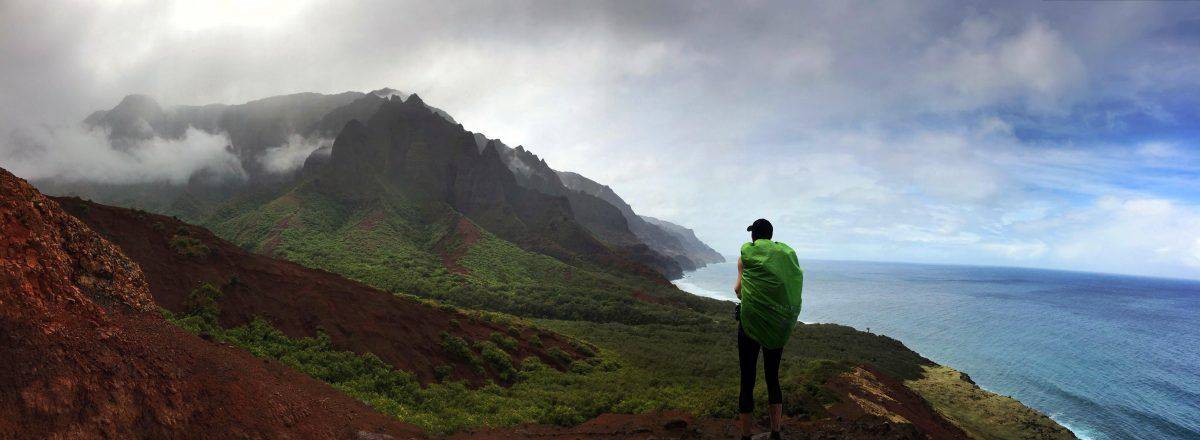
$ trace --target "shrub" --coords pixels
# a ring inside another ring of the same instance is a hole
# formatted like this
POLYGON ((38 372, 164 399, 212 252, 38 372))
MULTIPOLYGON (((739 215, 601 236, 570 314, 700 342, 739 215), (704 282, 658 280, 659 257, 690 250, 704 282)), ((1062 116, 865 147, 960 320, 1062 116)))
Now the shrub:
POLYGON ((189 257, 202 257, 209 255, 210 249, 198 239, 192 237, 181 235, 175 235, 170 239, 169 244, 174 251, 178 254, 189 257))
POLYGON ((478 372, 483 373, 483 364, 480 358, 472 352, 470 347, 466 341, 459 337, 451 335, 445 331, 440 333, 442 347, 451 355, 467 362, 478 372))
POLYGON ((517 350, 518 346, 518 341, 512 337, 506 336, 496 332, 490 334, 489 340, 506 351, 513 352, 517 350))
POLYGON ((546 368, 546 366, 540 359, 535 356, 529 356, 522 361, 520 367, 521 371, 527 372, 531 372, 541 370, 546 368))
POLYGON ((592 357, 596 356, 596 352, 590 345, 582 342, 576 339, 572 338, 569 343, 571 347, 575 349, 577 352, 586 357, 592 357))
POLYGON ((570 372, 578 374, 586 374, 591 372, 594 366, 583 360, 577 360, 570 363, 570 372))
POLYGON ((439 381, 444 382, 451 378, 453 371, 453 366, 443 364, 435 367, 434 372, 435 378, 439 381))
POLYGON ((191 291, 184 305, 186 310, 186 317, 191 318, 197 323, 203 326, 199 329, 204 333, 210 333, 214 330, 219 328, 219 318, 220 310, 218 301, 222 294, 220 290, 211 284, 204 283, 191 291))
POLYGON ((185 305, 188 315, 201 318, 212 323, 216 323, 217 318, 221 318, 221 305, 216 301, 221 299, 221 290, 208 283, 198 285, 197 289, 192 289, 191 293, 187 295, 187 301, 185 305))
POLYGON ((570 355, 558 347, 553 347, 548 350, 549 356, 556 361, 563 364, 569 365, 573 359, 570 355))
POLYGON ((502 379, 511 380, 516 378, 512 375, 515 371, 511 356, 490 341, 482 341, 475 344, 486 362, 496 370, 502 379))

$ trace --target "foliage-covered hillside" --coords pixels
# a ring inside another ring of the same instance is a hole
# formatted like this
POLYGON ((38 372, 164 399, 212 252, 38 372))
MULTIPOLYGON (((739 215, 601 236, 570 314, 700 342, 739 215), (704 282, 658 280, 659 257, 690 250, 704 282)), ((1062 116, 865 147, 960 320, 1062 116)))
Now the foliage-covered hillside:
MULTIPOLYGON (((534 184, 530 174, 519 179, 492 141, 480 147, 475 134, 429 108, 415 95, 405 100, 371 95, 324 114, 319 130, 327 130, 349 117, 328 152, 313 156, 294 177, 240 192, 219 203, 190 211, 219 236, 245 250, 332 272, 403 298, 412 307, 428 307, 447 321, 421 324, 440 333, 408 333, 421 341, 404 341, 439 365, 415 365, 390 343, 399 333, 370 336, 371 325, 348 324, 347 317, 265 305, 245 283, 217 276, 215 285, 173 294, 187 301, 165 305, 171 322, 205 337, 238 346, 260 357, 278 360, 400 419, 437 433, 534 423, 574 426, 601 414, 680 410, 704 418, 733 416, 737 391, 736 341, 730 303, 695 296, 678 290, 628 247, 614 245, 639 231, 610 230, 609 218, 627 217, 644 226, 667 227, 617 208, 575 213, 603 198, 596 194, 581 202, 551 183, 559 176, 532 155, 521 156, 545 178, 534 184), (224 301, 224 288, 237 300, 224 301)), ((800 424, 821 421, 860 433, 890 432, 889 437, 1070 438, 1069 431, 1013 400, 985 392, 951 370, 934 364, 889 338, 834 325, 800 325, 786 350, 783 367, 786 413, 800 424)), ((198 232, 177 234, 159 244, 198 264, 187 268, 206 272, 237 269, 205 262, 215 245, 223 256, 236 254, 198 232)), ((374 290, 358 297, 311 290, 294 299, 322 308, 337 300, 357 302, 385 294, 374 290)), ((685 228, 670 234, 671 258, 706 250, 685 228)), ((404 325, 407 306, 395 305, 398 315, 357 314, 358 319, 379 319, 390 328, 404 325)), ((148 233, 129 230, 127 246, 148 233)), ((289 302, 274 295, 267 302, 289 302)))
MULTIPOLYGON (((534 206, 560 210, 518 186, 507 168, 495 168, 500 158, 478 150, 463 131, 432 119, 423 108, 392 101, 365 124, 351 123, 334 144, 331 161, 307 171, 293 187, 232 202, 206 221, 215 232, 242 247, 344 275, 387 291, 439 300, 459 307, 503 312, 600 347, 598 356, 565 372, 521 367, 520 380, 505 388, 460 389, 456 407, 472 409, 462 414, 426 405, 442 388, 382 397, 341 383, 387 376, 371 367, 342 377, 324 379, 407 420, 441 433, 478 425, 505 426, 526 422, 576 424, 602 413, 679 409, 704 417, 731 417, 737 390, 734 324, 728 316, 732 304, 687 294, 614 254, 587 254, 591 242, 579 242, 554 219, 519 211, 534 206), (460 156, 451 166, 431 153, 460 156), (488 184, 500 187, 478 188, 480 176, 492 173, 488 184)), ((979 389, 960 378, 938 376, 941 386, 932 386, 926 375, 939 367, 891 339, 831 325, 800 325, 788 348, 784 366, 786 413, 800 419, 831 417, 837 402, 846 400, 828 384, 857 365, 867 365, 894 379, 927 386, 913 387, 953 420, 988 420, 997 407, 1018 425, 968 423, 971 432, 1007 438, 1029 434, 1039 437, 1070 437, 1069 433, 1044 416, 1018 405, 978 407, 975 400, 991 393, 946 393, 947 386, 979 389)), ((235 330, 222 338, 321 376, 332 358, 357 363, 315 341, 281 340, 266 329, 235 330), (288 354, 296 350, 326 353, 299 357, 288 354)))

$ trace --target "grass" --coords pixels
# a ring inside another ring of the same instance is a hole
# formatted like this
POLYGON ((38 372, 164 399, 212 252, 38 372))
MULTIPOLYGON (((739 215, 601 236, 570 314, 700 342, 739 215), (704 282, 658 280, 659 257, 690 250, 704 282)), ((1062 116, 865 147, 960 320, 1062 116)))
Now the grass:
MULTIPOLYGON (((596 346, 577 340, 574 344, 596 352, 597 357, 573 361, 567 372, 556 371, 530 356, 518 364, 503 347, 509 337, 494 332, 488 340, 470 341, 448 334, 442 335, 444 349, 475 362, 485 362, 512 376, 516 383, 506 388, 492 385, 470 390, 461 382, 447 381, 421 387, 411 373, 397 370, 373 355, 335 350, 325 334, 307 338, 289 338, 262 319, 231 329, 221 328, 217 322, 219 289, 203 284, 191 294, 189 312, 179 316, 163 311, 168 320, 191 332, 239 346, 257 356, 274 359, 325 382, 379 410, 434 433, 443 434, 481 426, 506 427, 529 423, 576 425, 605 412, 636 413, 655 410, 682 409, 704 416, 732 417, 737 391, 736 362, 726 337, 714 334, 672 341, 675 352, 662 353, 662 340, 689 331, 672 326, 631 326, 619 324, 587 324, 565 321, 542 321, 537 324, 548 328, 589 333, 596 346), (636 335, 631 344, 614 342, 636 335)), ((788 358, 782 375, 789 415, 817 414, 830 399, 819 386, 828 376, 849 368, 850 362, 788 358)), ((570 357, 555 347, 550 354, 570 362, 570 357)), ((760 402, 765 402, 765 390, 759 388, 760 402)))
POLYGON ((451 232, 460 217, 444 205, 414 205, 398 194, 382 194, 370 200, 342 204, 316 190, 301 186, 265 204, 252 203, 241 208, 229 207, 207 223, 217 234, 249 250, 271 254, 311 267, 332 271, 392 293, 403 293, 448 302, 464 308, 492 310, 523 316, 600 322, 649 323, 696 323, 711 320, 707 313, 725 308, 718 302, 687 295, 668 285, 582 263, 571 265, 551 257, 527 251, 482 230, 480 240, 470 245, 458 263, 468 271, 465 275, 449 272, 436 245, 451 232), (667 307, 633 299, 634 292, 666 299, 682 307, 667 307))
MULTIPOLYGON (((273 199, 228 207, 207 222, 220 235, 250 250, 271 253, 307 266, 328 270, 385 290, 464 308, 504 313, 477 313, 482 318, 504 321, 513 315, 577 339, 575 348, 597 354, 587 362, 575 361, 555 347, 548 354, 571 366, 566 373, 547 368, 531 358, 520 362, 511 357, 512 336, 496 333, 481 341, 470 341, 448 334, 442 336, 443 348, 481 370, 486 365, 516 380, 510 387, 489 386, 472 390, 448 379, 451 369, 441 367, 440 383, 416 387, 407 373, 393 370, 374 359, 331 350, 321 337, 291 340, 259 321, 240 329, 195 328, 203 319, 189 315, 175 320, 183 326, 213 333, 258 355, 279 360, 332 385, 386 413, 438 434, 479 426, 512 426, 525 423, 578 424, 602 413, 636 413, 677 408, 699 416, 732 417, 736 411, 737 373, 735 325, 727 316, 733 304, 691 295, 667 285, 580 261, 565 261, 527 251, 484 230, 475 243, 464 243, 449 235, 460 217, 445 205, 413 204, 397 193, 384 190, 370 198, 341 202, 303 185, 273 199), (467 273, 449 272, 443 260, 446 248, 462 255, 457 262, 467 273)), ((901 380, 930 401, 936 409, 979 439, 1008 438, 1046 434, 1052 439, 1066 431, 1044 416, 1011 399, 988 393, 946 372, 893 339, 836 325, 798 325, 785 351, 781 372, 786 413, 799 417, 818 416, 834 398, 822 385, 828 378, 863 362, 901 380)), ((755 391, 760 412, 766 399, 762 383, 755 391)))
POLYGON ((974 438, 982 440, 998 440, 1028 438, 1051 439, 1075 439, 1074 434, 1053 422, 1044 415, 1023 405, 1017 400, 985 391, 964 379, 961 373, 951 368, 938 365, 923 366, 923 376, 917 379, 906 381, 905 385, 922 395, 938 412, 961 428, 974 438))

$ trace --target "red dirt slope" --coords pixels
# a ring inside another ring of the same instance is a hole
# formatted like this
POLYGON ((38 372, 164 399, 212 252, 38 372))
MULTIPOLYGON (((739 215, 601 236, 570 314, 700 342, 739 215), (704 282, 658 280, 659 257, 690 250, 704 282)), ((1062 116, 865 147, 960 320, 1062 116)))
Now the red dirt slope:
POLYGON ((169 324, 155 311, 142 270, 114 247, 23 181, 0 168, 0 360, 0 438, 344 438, 381 433, 403 438, 421 435, 417 430, 380 414, 328 386, 277 363, 256 358, 243 351, 207 342, 169 324))
MULTIPOLYGON (((829 407, 823 416, 813 419, 785 418, 781 431, 786 439, 925 440, 966 440, 971 437, 936 413, 925 400, 898 381, 866 365, 861 365, 829 380, 824 386, 840 398, 840 402, 829 407)), ((510 429, 484 429, 456 434, 452 439, 478 439, 515 440, 560 438, 581 439, 731 439, 740 436, 740 430, 732 420, 693 417, 682 412, 674 411, 662 413, 632 414, 604 414, 578 426, 568 427, 533 425, 510 429)), ((765 432, 770 428, 766 417, 758 421, 757 432, 765 432)))
MULTIPOLYGON (((491 367, 481 376, 466 361, 450 355, 441 347, 440 332, 447 332, 469 341, 486 340, 493 333, 508 334, 508 327, 391 294, 325 271, 246 251, 217 237, 203 228, 183 223, 170 217, 92 203, 75 198, 58 198, 58 202, 67 210, 120 247, 146 274, 154 300, 163 307, 175 313, 184 313, 188 294, 202 283, 211 283, 223 291, 220 303, 222 325, 228 327, 243 325, 260 316, 291 337, 316 336, 318 328, 325 331, 336 348, 361 353, 372 353, 399 369, 413 372, 423 384, 435 380, 434 369, 440 365, 453 366, 452 376, 478 386, 491 379, 501 384, 500 376, 491 367), (184 255, 170 243, 178 237, 196 238, 207 250, 201 255, 184 255)), ((518 351, 512 355, 517 362, 529 356, 538 356, 544 363, 564 369, 567 365, 547 354, 552 347, 557 347, 576 358, 581 357, 564 336, 531 328, 518 328, 518 351), (543 344, 536 348, 527 341, 536 333, 543 344)))
POLYGON ((907 424, 930 439, 970 439, 966 433, 937 413, 927 401, 900 381, 887 375, 868 365, 860 365, 850 371, 839 375, 826 382, 825 387, 840 397, 841 401, 826 410, 838 420, 851 423, 863 421, 883 420, 902 425, 907 424))

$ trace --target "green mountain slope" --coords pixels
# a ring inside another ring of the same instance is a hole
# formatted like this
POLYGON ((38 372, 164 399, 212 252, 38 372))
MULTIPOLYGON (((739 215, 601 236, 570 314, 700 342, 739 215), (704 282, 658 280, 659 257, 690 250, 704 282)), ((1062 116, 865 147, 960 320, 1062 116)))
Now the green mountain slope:
MULTIPOLYGON (((701 416, 732 417, 737 390, 734 322, 727 316, 732 304, 683 293, 656 274, 610 250, 571 220, 566 201, 520 187, 493 149, 478 150, 470 134, 429 112, 417 98, 410 102, 389 99, 367 122, 350 122, 339 135, 328 162, 303 172, 296 185, 234 201, 205 221, 220 236, 246 248, 337 273, 391 292, 432 298, 463 307, 508 313, 599 346, 597 362, 573 366, 570 373, 532 374, 510 387, 460 390, 455 398, 474 412, 470 417, 456 416, 442 425, 430 418, 421 425, 443 432, 478 425, 507 426, 529 422, 575 425, 602 413, 679 409, 701 416)), ((800 420, 832 418, 832 403, 843 401, 827 384, 859 365, 869 365, 924 396, 938 413, 980 438, 1071 438, 1071 434, 1040 413, 985 391, 915 353, 893 339, 832 325, 799 325, 786 351, 783 373, 788 414, 800 420)), ((401 408, 417 404, 402 395, 376 404, 401 408)), ((296 364, 302 370, 322 371, 323 365, 296 364)))

